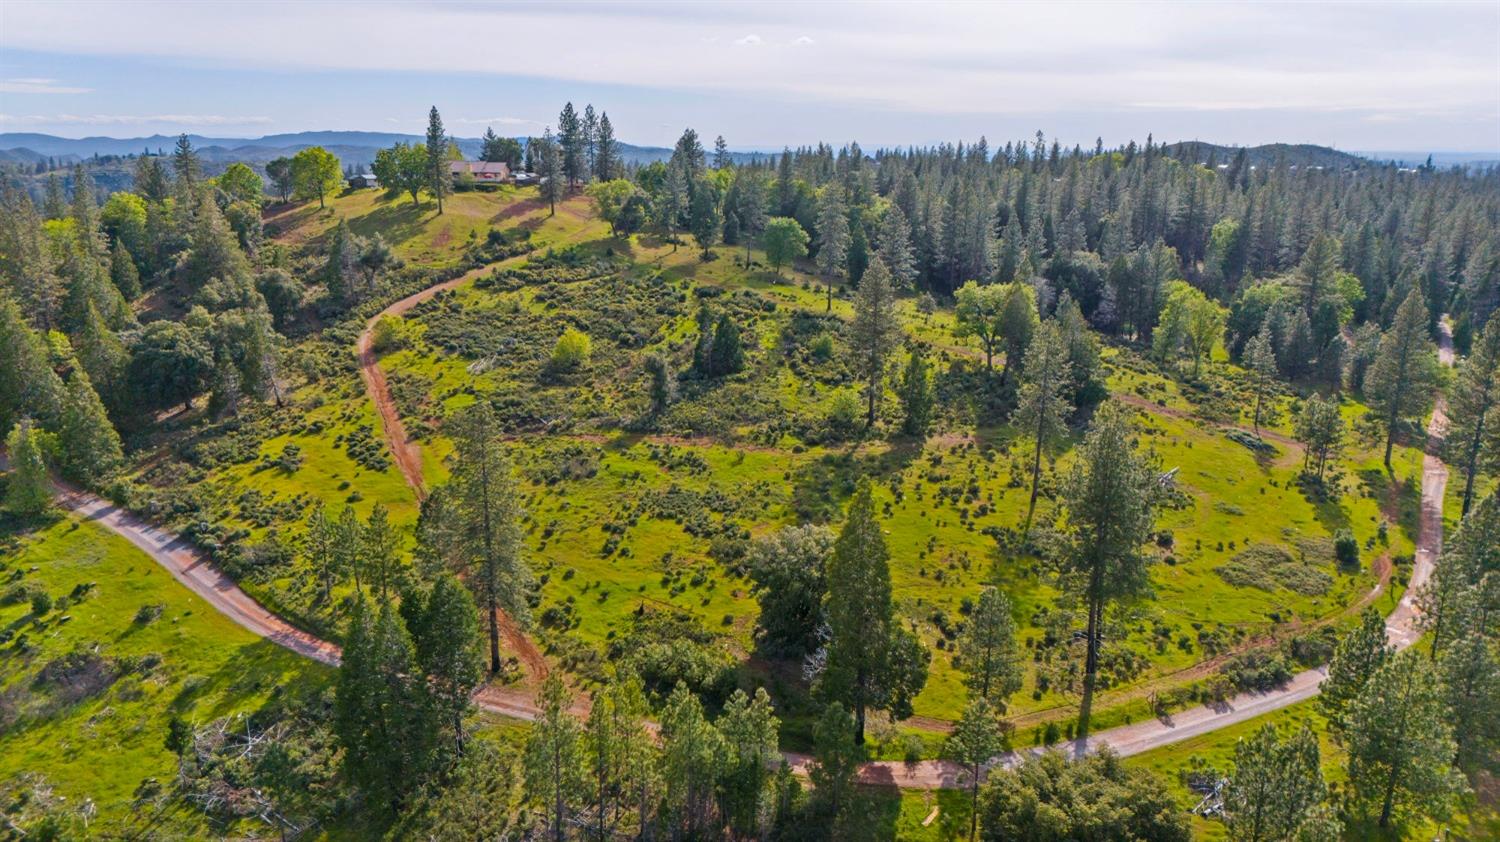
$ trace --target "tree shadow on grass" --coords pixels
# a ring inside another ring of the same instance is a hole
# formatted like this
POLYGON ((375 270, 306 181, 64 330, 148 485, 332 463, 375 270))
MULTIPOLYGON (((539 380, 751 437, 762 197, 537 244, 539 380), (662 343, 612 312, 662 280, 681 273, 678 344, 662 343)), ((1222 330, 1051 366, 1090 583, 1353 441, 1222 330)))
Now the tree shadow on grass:
POLYGON ((272 699, 291 694, 313 694, 323 692, 334 675, 333 669, 301 657, 268 640, 260 640, 241 647, 210 674, 187 676, 170 702, 171 710, 181 713, 192 710, 194 718, 203 721, 220 718, 243 708, 244 698, 264 695, 272 699))
POLYGON ((1417 540, 1420 530, 1421 490, 1416 478, 1412 476, 1400 479, 1380 469, 1372 468, 1360 471, 1359 475, 1361 486, 1368 495, 1379 501, 1381 512, 1391 520, 1413 541, 1417 540))
POLYGON ((1302 488, 1303 495, 1313 507, 1315 518, 1330 534, 1336 534, 1341 530, 1350 529, 1352 525, 1347 511, 1341 503, 1340 498, 1329 494, 1318 487, 1315 483, 1309 484, 1303 483, 1302 488))
POLYGON ((844 501, 852 495, 860 478, 868 476, 879 484, 903 471, 921 455, 923 448, 923 441, 913 438, 897 440, 888 450, 877 453, 859 451, 857 444, 850 445, 845 451, 829 453, 801 465, 791 476, 793 510, 802 522, 833 523, 842 519, 844 501))
POLYGON ((429 210, 397 201, 392 201, 366 214, 348 219, 351 232, 362 237, 371 236, 378 233, 391 243, 405 242, 420 234, 428 217, 429 210))

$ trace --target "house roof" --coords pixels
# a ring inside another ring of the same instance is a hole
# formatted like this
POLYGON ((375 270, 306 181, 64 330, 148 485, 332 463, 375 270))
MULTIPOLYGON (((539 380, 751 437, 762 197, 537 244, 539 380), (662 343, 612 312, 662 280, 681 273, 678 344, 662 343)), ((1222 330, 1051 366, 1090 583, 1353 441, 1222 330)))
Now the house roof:
POLYGON ((452 161, 449 166, 452 173, 489 174, 504 176, 509 174, 509 167, 503 162, 463 161, 452 161))

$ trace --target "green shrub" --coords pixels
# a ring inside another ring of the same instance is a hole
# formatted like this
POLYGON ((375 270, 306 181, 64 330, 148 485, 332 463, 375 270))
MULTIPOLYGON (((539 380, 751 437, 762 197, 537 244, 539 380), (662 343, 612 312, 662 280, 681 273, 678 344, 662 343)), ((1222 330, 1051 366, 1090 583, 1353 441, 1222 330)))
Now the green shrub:
POLYGON ((1357 540, 1350 530, 1342 529, 1337 534, 1334 544, 1334 555, 1339 564, 1348 567, 1357 567, 1359 563, 1359 548, 1357 540))
POLYGON ((378 353, 386 353, 409 345, 412 337, 412 331, 403 318, 397 315, 384 315, 377 320, 372 331, 372 348, 378 353))
POLYGON ((53 606, 54 601, 50 594, 45 591, 38 590, 32 594, 30 601, 31 609, 33 614, 40 617, 50 612, 53 606))
POLYGON ((550 361, 552 367, 559 371, 573 371, 588 365, 592 355, 592 343, 588 335, 570 327, 558 339, 553 349, 550 361))
POLYGON ((845 389, 837 392, 833 399, 825 420, 828 437, 834 440, 843 440, 854 436, 860 429, 863 409, 857 395, 852 391, 845 389))

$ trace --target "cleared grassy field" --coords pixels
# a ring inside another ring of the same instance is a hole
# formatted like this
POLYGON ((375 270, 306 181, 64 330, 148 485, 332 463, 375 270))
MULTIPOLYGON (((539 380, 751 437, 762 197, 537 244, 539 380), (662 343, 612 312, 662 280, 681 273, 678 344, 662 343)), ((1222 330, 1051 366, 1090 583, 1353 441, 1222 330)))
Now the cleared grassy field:
POLYGON ((163 812, 135 803, 138 787, 151 779, 170 791, 178 763, 165 744, 168 721, 173 715, 195 724, 258 708, 284 691, 317 692, 332 678, 329 670, 244 631, 173 580, 170 575, 127 541, 87 522, 64 518, 51 525, 19 535, 9 526, 0 535, 8 543, 0 569, 9 589, 40 590, 67 602, 38 617, 27 602, 0 605, 0 625, 10 636, 0 655, 0 692, 6 697, 8 721, 0 724, 0 782, 18 783, 21 775, 36 774, 64 799, 62 809, 72 810, 91 802, 98 812, 89 825, 95 834, 129 836, 154 827, 157 832, 188 838, 211 832, 198 814, 171 802, 163 812))
MULTIPOLYGON (((1055 597, 1036 559, 1001 556, 991 534, 1023 520, 1027 492, 1013 431, 989 423, 983 408, 954 404, 925 445, 904 441, 834 444, 798 428, 796 419, 823 418, 837 393, 856 389, 840 360, 839 322, 849 314, 849 302, 836 295, 828 321, 823 289, 805 275, 744 268, 729 247, 705 263, 694 252, 640 240, 593 243, 590 256, 613 252, 623 264, 597 276, 550 283, 544 276, 460 288, 408 314, 422 339, 383 359, 408 427, 424 436, 424 475, 440 483, 448 445, 434 431, 443 415, 483 394, 513 408, 517 456, 527 486, 532 562, 544 579, 542 611, 553 605, 566 617, 549 634, 599 648, 624 632, 636 611, 664 605, 687 611, 749 653, 755 608, 748 584, 713 561, 704 527, 660 510, 663 492, 722 503, 708 509, 710 526, 730 520, 754 534, 806 520, 837 523, 843 499, 860 472, 877 476, 891 544, 893 580, 901 610, 935 652, 930 680, 916 704, 919 716, 954 719, 963 705, 960 678, 947 651, 951 630, 982 583, 1000 582, 1014 598, 1028 645, 1041 645, 1055 597), (696 334, 691 315, 704 288, 717 292, 701 299, 741 314, 750 350, 747 373, 714 385, 684 384, 682 400, 653 435, 625 432, 644 409, 643 354, 662 351, 683 362, 696 334), (544 371, 551 342, 567 326, 592 332, 594 357, 585 371, 558 378, 544 371), (831 359, 809 355, 809 339, 820 332, 835 337, 831 359), (631 321, 599 301, 649 314, 631 321)), ((1343 494, 1334 502, 1311 502, 1295 484, 1301 454, 1290 444, 1260 457, 1209 422, 1183 417, 1210 396, 1198 395, 1125 352, 1109 350, 1110 386, 1162 405, 1138 416, 1144 446, 1154 448, 1165 469, 1176 468, 1183 506, 1164 512, 1159 525, 1173 535, 1153 576, 1158 594, 1122 619, 1123 689, 1141 686, 1141 716, 1149 690, 1204 676, 1212 653, 1337 620, 1382 581, 1375 560, 1411 554, 1420 452, 1402 447, 1393 482, 1379 472, 1375 443, 1355 440, 1336 469, 1343 494), (1231 585, 1221 571, 1249 546, 1276 546, 1321 572, 1310 580, 1266 581, 1263 588, 1231 585), (1364 548, 1359 571, 1333 569, 1330 540, 1340 529, 1350 529, 1364 548)), ((909 333, 932 348, 939 370, 973 371, 975 351, 952 337, 952 313, 921 314, 909 299, 903 303, 909 333)), ((1012 711, 1050 719, 1075 703, 1066 666, 1038 664, 1012 711)), ((1066 453, 1049 465, 1044 484, 1049 491, 1070 461, 1066 453)), ((1387 609, 1401 590, 1400 569, 1376 604, 1387 609)), ((1213 388, 1236 383, 1238 374, 1221 362, 1213 388)), ((1269 430, 1290 433, 1291 399, 1269 430)))

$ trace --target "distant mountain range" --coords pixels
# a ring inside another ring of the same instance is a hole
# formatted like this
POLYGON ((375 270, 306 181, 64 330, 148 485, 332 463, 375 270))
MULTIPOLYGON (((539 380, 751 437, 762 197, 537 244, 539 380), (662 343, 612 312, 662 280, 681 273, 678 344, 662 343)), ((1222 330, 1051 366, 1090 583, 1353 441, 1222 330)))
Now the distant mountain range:
POLYGON ((1430 156, 1435 167, 1459 166, 1466 167, 1494 166, 1500 163, 1500 152, 1476 152, 1342 151, 1318 145, 1277 143, 1248 147, 1226 146, 1197 141, 1186 141, 1167 145, 1165 153, 1180 160, 1205 163, 1212 159, 1218 164, 1230 164, 1242 148, 1251 166, 1269 166, 1281 162, 1290 166, 1346 169, 1372 165, 1394 163, 1400 166, 1416 167, 1424 164, 1430 156))
MULTIPOLYGON (((348 166, 367 167, 373 160, 376 151, 398 142, 425 142, 422 135, 361 131, 311 131, 250 138, 229 138, 189 135, 191 141, 211 170, 238 161, 262 166, 268 161, 310 146, 324 146, 348 166)), ((1229 164, 1243 147, 1253 166, 1268 166, 1280 161, 1288 165, 1352 168, 1392 162, 1405 166, 1420 166, 1429 154, 1409 151, 1348 152, 1310 144, 1269 144, 1247 147, 1226 146, 1197 141, 1186 141, 1165 145, 1166 154, 1183 160, 1229 164)), ((97 155, 129 155, 144 152, 170 152, 178 137, 160 134, 131 138, 93 137, 73 139, 38 133, 0 132, 0 161, 34 165, 39 160, 51 158, 65 164, 97 155)), ((1435 152, 1431 157, 1437 167, 1500 165, 1500 153, 1435 152)), ((620 156, 629 163, 647 163, 670 158, 671 148, 619 143, 620 156)), ((477 156, 481 145, 480 138, 457 138, 457 142, 466 155, 477 156)), ((737 164, 768 157, 776 152, 735 152, 730 154, 737 164)))
MULTIPOLYGON (((365 167, 372 162, 376 151, 399 142, 425 142, 425 136, 397 133, 356 131, 311 131, 251 138, 221 138, 189 134, 189 139, 202 158, 209 163, 227 163, 235 161, 260 164, 311 146, 323 146, 345 163, 365 167)), ((177 142, 177 136, 157 135, 131 138, 91 137, 73 139, 38 133, 0 132, 0 161, 34 164, 38 159, 53 158, 69 162, 99 155, 127 155, 145 152, 170 152, 177 142)), ((646 163, 669 158, 673 150, 666 148, 617 143, 620 156, 629 163, 646 163)), ((458 145, 465 155, 478 156, 482 141, 478 138, 456 138, 458 145)), ((768 156, 764 153, 730 153, 737 163, 768 156)))

